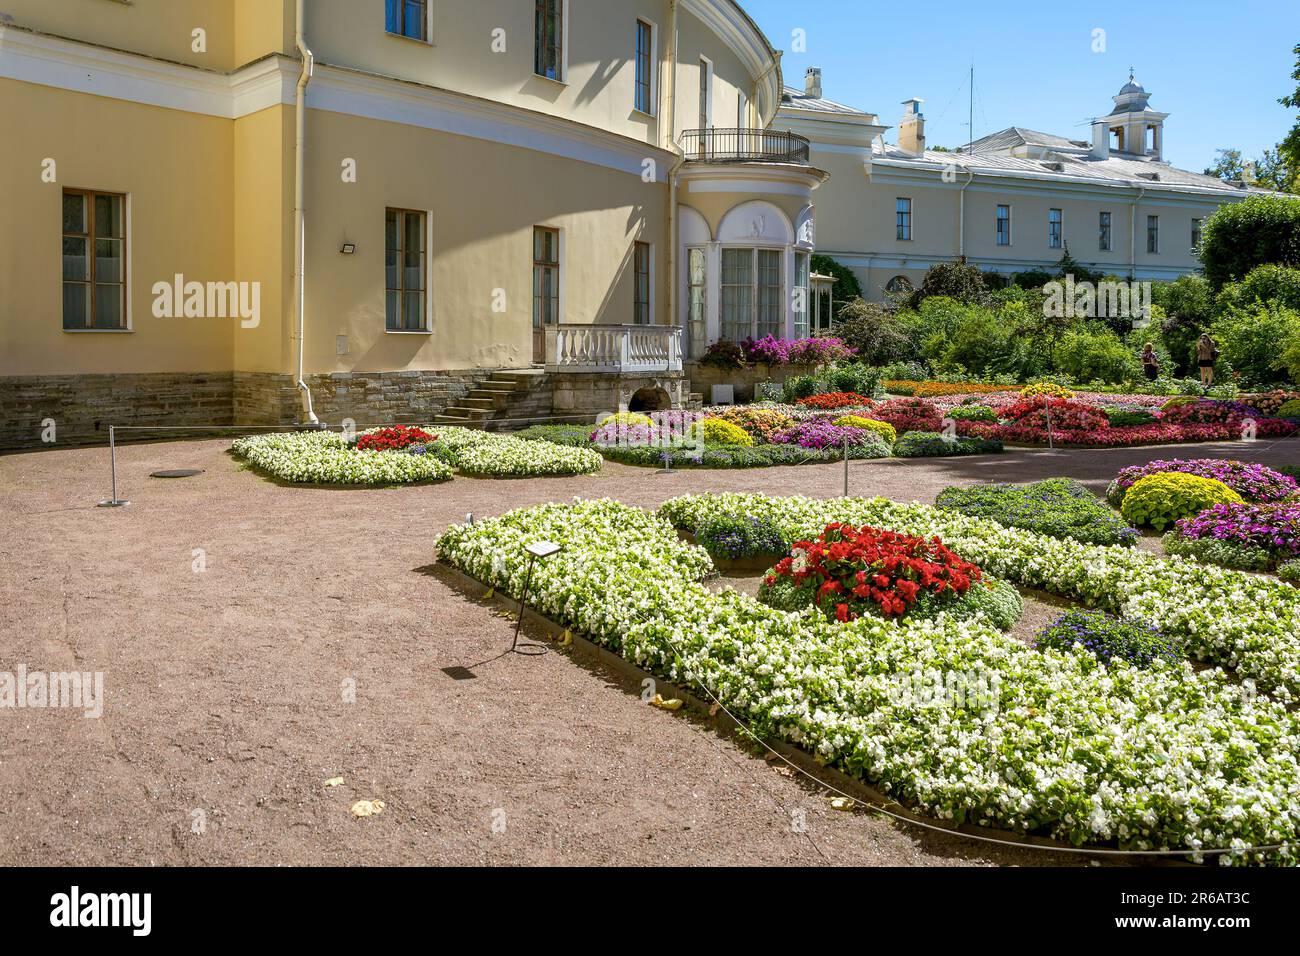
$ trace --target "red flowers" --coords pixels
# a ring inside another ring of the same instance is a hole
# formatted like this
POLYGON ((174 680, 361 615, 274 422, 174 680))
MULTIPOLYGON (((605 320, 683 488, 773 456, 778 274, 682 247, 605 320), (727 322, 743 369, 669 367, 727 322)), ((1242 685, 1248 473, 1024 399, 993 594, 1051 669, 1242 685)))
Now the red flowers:
POLYGON ((906 398, 887 401, 875 410, 874 417, 893 425, 899 435, 909 431, 939 431, 942 426, 943 414, 937 406, 919 398, 906 398))
POLYGON ((841 622, 853 620, 868 612, 898 618, 912 609, 923 594, 961 596, 981 577, 981 569, 955 555, 937 537, 930 540, 866 526, 860 528, 836 523, 829 524, 816 542, 796 542, 792 555, 779 562, 766 582, 770 585, 783 576, 798 586, 815 588, 814 602, 841 622))
POLYGON ((827 410, 831 410, 848 407, 874 407, 876 403, 868 397, 852 392, 835 392, 821 394, 798 400, 797 404, 801 406, 827 410))
MULTIPOLYGON (((1085 402, 1060 398, 1050 398, 1051 423, 1054 431, 1083 431, 1109 428, 1109 420, 1103 410, 1085 402)), ((995 409, 998 417, 1025 427, 1045 428, 1047 423, 1047 411, 1042 397, 1032 397, 995 409)))
POLYGON ((357 449, 363 451, 400 451, 414 445, 426 445, 437 441, 436 437, 418 428, 405 426, 395 426, 360 436, 356 444, 357 449))

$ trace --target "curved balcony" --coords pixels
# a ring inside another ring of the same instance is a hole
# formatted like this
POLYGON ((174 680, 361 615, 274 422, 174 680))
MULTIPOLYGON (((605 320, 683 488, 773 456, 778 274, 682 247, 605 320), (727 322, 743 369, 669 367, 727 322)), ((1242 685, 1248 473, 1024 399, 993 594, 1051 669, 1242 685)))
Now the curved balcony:
POLYGON ((716 128, 687 130, 682 135, 682 145, 685 158, 688 162, 699 162, 715 164, 750 163, 778 163, 804 165, 810 165, 810 143, 808 139, 787 131, 756 129, 716 128))

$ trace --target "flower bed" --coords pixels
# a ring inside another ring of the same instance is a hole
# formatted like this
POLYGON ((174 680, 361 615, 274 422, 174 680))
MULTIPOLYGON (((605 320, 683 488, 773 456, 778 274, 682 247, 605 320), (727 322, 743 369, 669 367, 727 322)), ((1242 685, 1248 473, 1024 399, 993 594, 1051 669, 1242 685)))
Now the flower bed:
POLYGON ((426 448, 436 442, 437 437, 419 428, 404 426, 389 427, 362 434, 355 444, 358 451, 401 451, 416 446, 422 446, 426 448))
POLYGON ((1018 426, 1045 430, 1049 420, 1054 431, 1088 431, 1108 428, 1110 423, 1104 411, 1087 403, 1065 398, 1040 398, 1025 399, 994 409, 998 419, 1018 426))
POLYGON ((900 436, 909 431, 936 432, 943 427, 943 414, 937 406, 922 399, 914 398, 888 400, 873 411, 872 418, 891 424, 900 436))
POLYGON ((452 478, 453 468, 433 454, 413 454, 406 451, 365 451, 350 447, 339 433, 313 431, 268 435, 236 439, 232 445, 232 453, 246 460, 255 468, 279 480, 293 483, 327 485, 381 486, 446 480, 452 478))
POLYGON ((868 397, 854 392, 830 392, 810 396, 797 401, 797 405, 808 409, 833 410, 848 408, 874 408, 876 403, 868 397))
POLYGON ((1001 453, 1005 449, 1000 441, 967 437, 952 437, 934 432, 918 431, 910 431, 898 438, 893 447, 893 454, 900 458, 945 457, 1001 453))
POLYGON ((926 398, 959 395, 980 395, 1015 391, 1014 386, 1007 386, 972 383, 960 383, 929 381, 899 380, 889 380, 884 383, 885 392, 896 395, 926 398))
POLYGON ((800 423, 791 428, 773 435, 773 442, 777 444, 794 445, 809 449, 826 449, 841 448, 846 444, 851 447, 880 446, 885 453, 879 457, 888 457, 889 449, 883 438, 872 430, 860 428, 839 426, 824 419, 811 419, 800 423))
POLYGON ((970 516, 992 520, 1004 526, 1029 530, 1056 538, 1069 539, 1095 545, 1132 545, 1140 537, 1139 532, 1127 524, 1081 484, 1071 479, 1055 478, 1028 485, 991 484, 945 488, 936 499, 937 507, 970 516))
POLYGON ((1177 522, 1175 530, 1165 537, 1167 550, 1214 563, 1250 570, 1266 570, 1288 560, 1300 558, 1300 505, 1264 505, 1240 503, 1216 505, 1177 522))
POLYGON ((789 415, 779 409, 749 406, 735 406, 713 413, 708 413, 710 417, 729 422, 742 428, 759 444, 769 444, 775 433, 791 428, 795 425, 795 420, 789 415))
POLYGON ((1219 503, 1240 503, 1243 499, 1234 491, 1218 480, 1177 472, 1165 472, 1146 476, 1138 480, 1126 493, 1120 510, 1125 519, 1136 525, 1148 525, 1159 530, 1183 518, 1192 516, 1219 503))
POLYGON ((599 472, 603 462, 602 455, 591 449, 563 446, 544 441, 526 440, 511 436, 453 427, 439 430, 440 441, 447 449, 455 466, 465 474, 476 477, 509 478, 584 475, 599 472))
POLYGON ((1250 463, 1229 459, 1158 459, 1143 465, 1130 466, 1122 469, 1108 487, 1106 494, 1108 501, 1115 507, 1120 507, 1129 488, 1142 478, 1159 473, 1174 472, 1190 474, 1219 481, 1248 501, 1259 502, 1277 502, 1296 494, 1299 488, 1294 478, 1257 463, 1250 463))
POLYGON ((1196 673, 1189 664, 1157 660, 1143 670, 1118 660, 1105 666, 1087 649, 1032 649, 979 619, 959 621, 948 616, 901 624, 871 616, 839 625, 814 612, 784 613, 730 590, 715 595, 698 582, 711 566, 705 551, 680 541, 667 521, 612 501, 549 504, 447 531, 438 542, 440 558, 504 593, 520 594, 525 572, 524 544, 541 539, 559 541, 566 550, 534 569, 531 592, 537 609, 667 678, 707 690, 760 733, 791 741, 920 810, 945 820, 1000 826, 1076 843, 1109 843, 1136 849, 1237 847, 1231 862, 1296 863, 1300 821, 1292 811, 1300 785, 1296 753, 1300 719, 1280 702, 1298 688, 1300 592, 1280 583, 1163 559, 1131 549, 1085 547, 920 506, 861 499, 820 500, 729 495, 692 497, 669 502, 659 513, 690 531, 714 513, 741 513, 769 519, 793 539, 808 539, 836 519, 921 536, 941 534, 948 547, 985 571, 1118 610, 1127 618, 1157 620, 1196 655, 1234 664, 1273 693, 1246 695, 1219 670, 1196 673), (975 676, 994 689, 984 706, 940 705, 905 690, 933 673, 975 676), (1283 851, 1246 853, 1248 847, 1282 843, 1283 851))
MULTIPOLYGON (((1055 445, 1063 447, 1090 447, 1099 448, 1239 440, 1243 437, 1241 429, 1225 424, 1193 425, 1160 424, 1077 430, 1057 429, 1053 422, 1052 440, 1055 445)), ((1013 424, 971 422, 957 422, 958 434, 995 439, 1018 445, 1048 445, 1046 428, 1013 424)), ((1259 437, 1276 437, 1294 432, 1295 426, 1278 420, 1262 419, 1257 424, 1259 437)))

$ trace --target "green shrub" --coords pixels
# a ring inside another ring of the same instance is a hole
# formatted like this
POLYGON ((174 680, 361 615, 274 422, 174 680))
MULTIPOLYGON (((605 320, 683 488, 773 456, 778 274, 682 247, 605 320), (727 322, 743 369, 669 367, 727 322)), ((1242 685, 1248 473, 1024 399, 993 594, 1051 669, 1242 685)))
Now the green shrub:
POLYGON ((1278 577, 1282 580, 1300 587, 1300 559, 1294 559, 1279 564, 1277 571, 1278 577))
POLYGON ((862 289, 856 274, 852 270, 830 257, 822 254, 814 254, 810 261, 811 271, 818 274, 834 276, 833 298, 836 303, 847 303, 853 299, 862 297, 862 289))
POLYGON ((719 418, 707 418, 702 422, 704 442, 711 445, 738 446, 754 446, 754 439, 745 429, 729 421, 719 418))
POLYGON ((1151 424, 1157 420, 1153 414, 1147 411, 1138 409, 1123 409, 1113 408, 1106 410, 1107 418, 1111 427, 1118 427, 1137 426, 1151 424))
POLYGON ((989 484, 946 488, 938 496, 936 505, 941 508, 1054 537, 1098 545, 1133 544, 1139 536, 1137 531, 1125 523, 1103 502, 1077 481, 1057 477, 1027 485, 989 484))
POLYGON ((1057 370, 1080 382, 1100 381, 1111 384, 1137 380, 1142 374, 1139 359, 1112 330, 1096 327, 1089 327, 1066 331, 1061 338, 1056 354, 1057 370))
POLYGON ((1293 310, 1300 310, 1300 268, 1271 263, 1256 267, 1240 280, 1226 284, 1217 296, 1217 308, 1220 313, 1236 308, 1250 308, 1257 302, 1274 302, 1293 310))
POLYGON ((1182 518, 1194 516, 1216 504, 1244 502, 1241 496, 1226 485, 1216 480, 1183 473, 1162 472, 1139 479, 1124 495, 1120 513, 1133 525, 1148 525, 1160 530, 1182 518))
POLYGON ((1239 570, 1260 572, 1269 570, 1273 565, 1274 557, 1267 549, 1257 548, 1209 538, 1187 538, 1173 530, 1162 537, 1163 546, 1168 554, 1210 564, 1239 570))
POLYGON ((938 263, 928 269, 919 288, 912 293, 908 303, 911 308, 916 309, 928 298, 939 296, 947 297, 963 304, 985 303, 988 291, 981 269, 974 266, 954 261, 938 263))
POLYGON ((597 427, 605 425, 646 426, 651 426, 655 423, 648 415, 636 412, 625 411, 607 415, 597 420, 597 427))
POLYGON ((592 443, 589 437, 594 427, 577 425, 534 425, 514 433, 514 437, 527 440, 544 441, 572 447, 590 447, 592 443))
POLYGON ((720 514, 706 519, 697 530, 697 542, 715 558, 737 560, 769 555, 782 556, 789 551, 790 545, 774 522, 764 517, 734 514, 720 514))
POLYGON ((827 392, 850 392, 873 398, 883 394, 881 370, 859 362, 846 362, 834 365, 822 372, 820 378, 827 392))
POLYGON ((947 416, 957 421, 997 422, 997 416, 993 409, 989 406, 977 404, 959 405, 948 410, 947 416))
POLYGON ((880 304, 867 302, 859 297, 846 302, 840 309, 833 328, 834 334, 857 351, 859 361, 874 366, 912 359, 916 353, 915 345, 898 313, 880 304))
POLYGON ((1152 289, 1152 304, 1161 307, 1166 314, 1167 320, 1189 323, 1197 327, 1203 327, 1212 319, 1214 311, 1214 298, 1210 285, 1203 275, 1188 274, 1168 283, 1154 283, 1152 289))
POLYGON ((1218 289, 1230 281, 1242 278, 1258 266, 1268 264, 1300 265, 1300 198, 1283 195, 1251 195, 1241 202, 1224 204, 1204 222, 1199 253, 1206 277, 1213 288, 1218 289))
POLYGON ((800 400, 830 391, 820 379, 812 375, 799 375, 787 378, 783 386, 782 399, 785 404, 793 404, 800 400))
POLYGON ((1158 660, 1176 662, 1182 655, 1182 649, 1176 641, 1160 633, 1154 625, 1139 621, 1113 617, 1099 610, 1078 609, 1068 612, 1039 633, 1034 646, 1069 652, 1077 645, 1081 645, 1104 663, 1109 664, 1117 658, 1139 668, 1146 668, 1158 660))
POLYGON ((998 453, 1003 451, 1002 441, 966 437, 948 438, 935 432, 913 431, 902 435, 894 445, 893 451, 895 456, 903 458, 956 456, 998 453))
POLYGON ((1017 590, 1007 582, 985 576, 980 582, 974 583, 962 598, 955 602, 932 602, 921 599, 908 614, 908 619, 913 621, 937 618, 941 613, 958 620, 963 620, 982 615, 995 627, 1001 630, 1010 630, 1019 619, 1023 611, 1023 600, 1017 590))
POLYGON ((1223 359, 1249 383, 1260 385, 1276 381, 1278 371, 1282 369, 1287 349, 1300 338, 1300 313, 1271 302, 1247 308, 1234 308, 1225 313, 1212 326, 1210 334, 1218 342, 1223 359))
POLYGON ((886 422, 870 419, 855 415, 847 415, 833 421, 835 425, 841 427, 859 428, 872 431, 881 437, 885 441, 892 444, 897 440, 897 432, 893 425, 886 422))
POLYGON ((1277 417, 1286 418, 1293 418, 1300 417, 1300 399, 1291 399, 1284 403, 1278 408, 1277 417))

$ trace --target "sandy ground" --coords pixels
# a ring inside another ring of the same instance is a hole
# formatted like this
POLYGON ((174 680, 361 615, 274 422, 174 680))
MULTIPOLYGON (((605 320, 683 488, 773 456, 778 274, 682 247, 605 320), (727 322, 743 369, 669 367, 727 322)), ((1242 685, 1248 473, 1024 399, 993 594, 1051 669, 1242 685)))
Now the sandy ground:
MULTIPOLYGON (((594 477, 513 482, 458 479, 446 485, 364 492, 281 487, 241 470, 216 440, 119 448, 119 492, 134 503, 120 511, 94 508, 108 493, 108 451, 88 447, 0 456, 0 479, 9 513, 0 547, 0 671, 103 671, 106 703, 98 720, 64 709, 0 709, 0 864, 777 864, 938 865, 1062 863, 1062 858, 992 849, 895 825, 870 814, 832 811, 826 798, 704 726, 641 704, 636 688, 556 652, 540 658, 504 657, 512 624, 430 574, 435 536, 451 522, 548 500, 606 496, 649 507, 677 494, 710 489, 837 496, 842 466, 657 474, 612 464, 594 477), (354 800, 384 799, 383 814, 359 821, 348 812, 354 800), (155 468, 205 468, 200 477, 174 481, 148 478, 155 468), (469 665, 477 679, 454 681, 442 669, 469 665), (803 833, 791 824, 798 810, 807 822, 803 833), (195 573, 198 548, 207 570, 195 573)), ((928 502, 948 484, 1072 474, 1100 492, 1118 467, 1156 457, 1230 455, 1276 463, 1300 460, 1296 444, 1019 454, 987 458, 853 463, 851 491, 928 502)))

